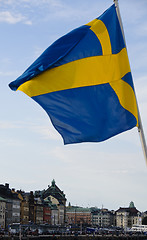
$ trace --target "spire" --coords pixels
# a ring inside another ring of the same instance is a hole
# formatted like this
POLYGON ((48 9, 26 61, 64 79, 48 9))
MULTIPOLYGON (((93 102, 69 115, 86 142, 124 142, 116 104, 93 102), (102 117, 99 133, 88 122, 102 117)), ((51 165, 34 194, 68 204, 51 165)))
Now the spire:
POLYGON ((52 183, 52 187, 55 187, 55 180, 53 178, 52 183))

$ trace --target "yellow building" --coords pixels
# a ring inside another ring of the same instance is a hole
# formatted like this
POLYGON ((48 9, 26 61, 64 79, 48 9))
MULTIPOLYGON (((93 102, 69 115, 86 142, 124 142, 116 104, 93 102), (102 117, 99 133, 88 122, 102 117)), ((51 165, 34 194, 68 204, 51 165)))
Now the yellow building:
POLYGON ((116 212, 116 225, 117 227, 121 227, 125 229, 128 227, 130 228, 134 225, 132 224, 139 224, 140 220, 140 212, 135 208, 137 207, 135 207, 133 202, 131 202, 128 208, 122 208, 120 207, 116 212))

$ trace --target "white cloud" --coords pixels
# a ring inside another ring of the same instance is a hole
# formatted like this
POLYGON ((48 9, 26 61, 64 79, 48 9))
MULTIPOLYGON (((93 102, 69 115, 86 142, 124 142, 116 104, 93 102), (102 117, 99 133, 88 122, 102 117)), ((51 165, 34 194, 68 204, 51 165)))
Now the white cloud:
POLYGON ((0 142, 1 146, 8 147, 13 147, 11 146, 16 147, 21 147, 25 145, 21 142, 20 143, 20 139, 18 140, 14 140, 14 138, 9 139, 11 138, 7 139, 0 139, 0 142))
POLYGON ((11 24, 15 24, 21 22, 25 24, 30 25, 33 23, 25 18, 27 17, 22 16, 24 15, 18 14, 13 14, 9 11, 3 11, 1 12, 0 13, 0 22, 3 22, 11 24))
MULTIPOLYGON (((27 10, 32 9, 37 7, 41 8, 45 8, 44 9, 47 7, 52 8, 62 7, 63 3, 59 0, 30 0, 32 1, 28 0, 6 0, 2 3, 1 7, 10 8, 12 10, 21 9, 19 10, 25 9, 29 9, 27 10)), ((0 3, 1 5, 1 0, 0 3)))
POLYGON ((17 122, 11 122, 7 121, 9 122, 5 121, 0 121, 0 129, 10 129, 21 128, 21 125, 17 122))
MULTIPOLYGON (((57 0, 33 0, 32 3, 36 5, 36 4, 41 5, 42 5, 42 6, 46 4, 53 7, 62 7, 62 5, 63 5, 61 1, 57 0)), ((29 3, 29 0, 28 1, 29 3)))
POLYGON ((26 3, 27 4, 37 6, 35 5, 40 5, 44 6, 45 4, 53 6, 60 6, 62 5, 60 0, 30 0, 32 1, 28 0, 5 0, 5 3, 3 4, 8 5, 14 6, 15 4, 15 6, 18 5, 20 6, 26 3))
POLYGON ((57 140, 62 141, 60 134, 56 131, 50 122, 47 123, 49 123, 48 125, 42 124, 42 125, 38 123, 34 123, 30 121, 26 120, 27 121, 0 121, 0 129, 17 129, 21 128, 23 129, 27 129, 32 132, 39 134, 43 139, 48 140, 57 140))
MULTIPOLYGON (((39 21, 48 21, 51 19, 53 22, 53 19, 67 19, 72 22, 74 21, 78 21, 81 19, 83 20, 83 24, 85 24, 85 21, 91 21, 95 16, 96 18, 98 13, 95 10, 95 5, 90 7, 92 8, 87 10, 87 8, 85 4, 83 4, 82 11, 78 8, 76 7, 76 3, 71 6, 70 3, 65 3, 65 1, 61 0, 30 0, 32 1, 26 0, 20 0, 22 1, 16 0, 7 0, 3 3, 2 8, 4 9, 8 9, 9 13, 18 12, 22 14, 23 17, 25 12, 25 16, 29 16, 29 18, 33 19, 33 21, 37 22, 39 18, 39 21), (97 14, 95 15, 92 14, 97 14)), ((19 19, 15 19, 13 13, 10 21, 10 16, 9 19, 10 22, 16 21, 19 19)), ((32 24, 32 21, 30 21, 26 19, 25 24, 32 24)), ((101 13, 100 10, 101 6, 99 3, 99 13, 101 13)))
POLYGON ((32 25, 32 21, 30 20, 26 20, 25 19, 24 24, 28 25, 32 25))
POLYGON ((61 137, 57 131, 56 131, 52 125, 45 126, 37 125, 32 124, 30 127, 30 128, 32 131, 37 133, 41 135, 43 139, 50 140, 48 139, 53 140, 60 140, 61 142, 61 137))
MULTIPOLYGON (((83 172, 91 171, 95 174, 101 174, 105 173, 107 175, 114 173, 112 174, 125 174, 129 171, 130 172, 136 172, 140 170, 140 165, 139 165, 137 160, 138 158, 139 152, 133 152, 134 148, 130 148, 130 152, 128 152, 124 147, 120 156, 120 150, 118 153, 117 151, 111 152, 106 152, 104 151, 108 149, 106 148, 99 143, 93 145, 83 144, 70 146, 57 146, 48 153, 52 154, 53 158, 58 159, 58 161, 62 163, 61 164, 69 166, 72 164, 72 168, 73 170, 78 168, 78 171, 83 172), (135 165, 132 165, 132 162, 135 162, 135 165), (104 148, 103 151, 99 149, 104 148)), ((138 150, 139 148, 141 146, 138 146, 138 150)), ((141 163, 144 164, 144 162, 141 163)))
POLYGON ((13 77, 11 76, 16 76, 20 73, 17 71, 0 71, 0 76, 5 77, 10 76, 13 77))

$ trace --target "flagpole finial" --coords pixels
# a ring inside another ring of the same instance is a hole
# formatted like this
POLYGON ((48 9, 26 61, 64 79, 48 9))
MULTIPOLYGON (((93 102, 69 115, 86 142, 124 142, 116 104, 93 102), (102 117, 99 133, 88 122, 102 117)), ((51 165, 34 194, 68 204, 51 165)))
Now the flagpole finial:
POLYGON ((116 8, 118 5, 118 0, 113 0, 113 1, 115 5, 116 8))
POLYGON ((113 0, 113 1, 116 7, 118 4, 118 0, 113 0))

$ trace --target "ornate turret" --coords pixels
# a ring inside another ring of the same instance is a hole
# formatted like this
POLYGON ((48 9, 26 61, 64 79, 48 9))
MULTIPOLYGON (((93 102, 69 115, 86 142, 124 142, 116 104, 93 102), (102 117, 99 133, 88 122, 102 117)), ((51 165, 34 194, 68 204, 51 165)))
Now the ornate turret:
POLYGON ((134 202, 132 201, 131 200, 129 207, 130 208, 135 208, 134 202))

